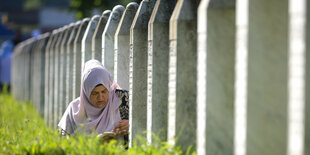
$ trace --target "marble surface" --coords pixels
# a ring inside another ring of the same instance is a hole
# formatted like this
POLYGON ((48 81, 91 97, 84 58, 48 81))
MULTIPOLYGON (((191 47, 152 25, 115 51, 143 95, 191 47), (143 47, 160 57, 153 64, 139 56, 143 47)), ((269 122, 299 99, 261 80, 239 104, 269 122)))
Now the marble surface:
POLYGON ((147 125, 148 133, 147 137, 149 142, 153 141, 152 133, 155 133, 161 140, 165 141, 167 140, 168 108, 168 79, 169 57, 169 21, 176 4, 177 0, 158 0, 155 6, 150 19, 148 27, 148 68, 147 75, 148 79, 147 84, 147 92, 148 90, 147 99, 148 108, 147 115, 147 125))
POLYGON ((130 29, 130 72, 129 79, 130 81, 129 86, 130 114, 130 134, 129 138, 131 143, 134 141, 136 136, 140 135, 146 138, 144 132, 148 129, 146 128, 147 122, 147 54, 148 44, 147 40, 148 30, 148 22, 150 18, 152 12, 155 5, 155 0, 143 0, 140 4, 139 8, 137 12, 132 25, 130 29))
POLYGON ((66 47, 67 47, 67 60, 66 77, 66 97, 64 102, 65 102, 66 106, 66 108, 73 99, 74 99, 73 96, 73 70, 74 50, 74 41, 77 36, 77 32, 79 27, 80 27, 81 23, 81 21, 77 21, 73 26, 72 31, 70 34, 66 47))
POLYGON ((137 3, 133 2, 127 5, 125 10, 121 18, 117 29, 115 33, 114 50, 117 55, 116 56, 117 61, 115 62, 117 67, 115 67, 117 72, 116 73, 116 77, 114 74, 114 80, 116 80, 120 87, 126 90, 129 90, 129 62, 130 44, 129 46, 130 38, 130 26, 131 26, 136 13, 139 6, 137 3))
POLYGON ((80 96, 81 74, 82 70, 81 53, 82 55, 81 50, 82 40, 88 24, 90 22, 90 18, 84 18, 81 23, 77 32, 77 35, 74 41, 73 54, 73 93, 73 99, 74 99, 80 96))
POLYGON ((111 11, 112 10, 105 10, 100 17, 100 19, 99 20, 93 36, 92 39, 92 59, 95 59, 101 61, 102 57, 102 45, 101 47, 102 41, 102 34, 105 28, 107 22, 109 18, 111 11))
POLYGON ((198 5, 196 0, 179 0, 177 3, 170 20, 170 39, 169 62, 169 79, 168 86, 169 84, 168 107, 168 142, 172 144, 180 145, 182 150, 186 150, 191 145, 195 150, 196 146, 196 90, 197 68, 197 9, 198 5))
POLYGON ((114 75, 114 62, 115 58, 114 49, 114 36, 116 32, 116 30, 121 19, 123 13, 125 9, 123 6, 119 5, 118 5, 113 8, 104 30, 102 34, 102 62, 111 75, 114 75))
POLYGON ((271 154, 286 154, 287 150, 287 137, 288 99, 288 84, 288 45, 288 5, 287 1, 278 1, 274 0, 270 1, 264 0, 259 1, 249 1, 249 13, 248 58, 248 83, 247 116, 247 154, 271 154))

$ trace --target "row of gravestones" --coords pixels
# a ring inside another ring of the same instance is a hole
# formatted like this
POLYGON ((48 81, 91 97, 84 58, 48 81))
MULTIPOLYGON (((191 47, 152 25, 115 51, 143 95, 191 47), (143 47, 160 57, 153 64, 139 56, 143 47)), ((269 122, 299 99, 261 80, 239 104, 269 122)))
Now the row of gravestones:
POLYGON ((161 139, 180 146, 184 149, 191 145, 197 148, 197 154, 310 154, 310 130, 310 88, 309 80, 310 76, 309 32, 310 4, 303 0, 236 0, 177 0, 143 0, 140 5, 131 2, 126 8, 117 5, 112 11, 104 11, 102 15, 85 19, 58 29, 49 34, 42 35, 37 39, 32 38, 23 42, 16 47, 13 59, 13 95, 20 100, 31 100, 39 110, 49 125, 55 127, 58 121, 69 102, 79 96, 81 68, 84 62, 90 59, 100 59, 122 88, 130 91, 130 142, 138 135, 148 131, 146 135, 148 142, 152 143, 152 133, 158 134, 161 139))

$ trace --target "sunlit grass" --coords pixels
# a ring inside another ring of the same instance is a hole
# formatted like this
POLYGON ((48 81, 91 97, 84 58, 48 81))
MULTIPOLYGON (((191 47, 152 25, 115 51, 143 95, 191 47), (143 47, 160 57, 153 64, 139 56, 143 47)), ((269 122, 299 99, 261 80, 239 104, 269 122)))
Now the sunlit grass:
MULTIPOLYGON (((109 143, 101 144, 97 138, 96 140, 96 135, 86 136, 88 135, 81 135, 69 137, 62 137, 56 130, 46 126, 42 117, 38 113, 31 103, 21 102, 16 101, 8 94, 0 94, 0 147, 0 154, 93 154, 165 154, 182 154, 181 150, 168 145, 168 143, 157 140, 151 145, 146 145, 146 141, 144 138, 140 138, 138 143, 134 143, 132 148, 127 150, 118 141, 112 141, 109 143)), ((185 154, 196 154, 192 152, 185 152, 185 154)))

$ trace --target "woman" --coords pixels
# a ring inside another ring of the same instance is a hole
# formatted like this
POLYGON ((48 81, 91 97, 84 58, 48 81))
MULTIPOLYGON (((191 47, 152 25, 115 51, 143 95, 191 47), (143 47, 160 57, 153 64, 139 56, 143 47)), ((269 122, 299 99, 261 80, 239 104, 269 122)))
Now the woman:
POLYGON ((129 125, 128 120, 128 91, 120 90, 118 84, 114 82, 112 77, 110 74, 99 61, 95 60, 90 60, 85 63, 83 70, 81 86, 80 97, 72 101, 67 108, 65 112, 58 125, 61 130, 61 135, 70 135, 75 134, 81 132, 91 133, 96 132, 94 133, 100 134, 106 132, 113 132, 116 134, 116 138, 123 136, 127 139, 129 125))

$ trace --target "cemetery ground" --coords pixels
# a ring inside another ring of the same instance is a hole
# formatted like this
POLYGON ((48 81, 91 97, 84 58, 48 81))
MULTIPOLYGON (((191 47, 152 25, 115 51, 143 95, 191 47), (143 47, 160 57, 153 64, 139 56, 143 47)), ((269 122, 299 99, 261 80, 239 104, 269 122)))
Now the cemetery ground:
POLYGON ((96 135, 81 135, 69 137, 61 136, 58 131, 45 125, 44 119, 38 113, 31 102, 19 102, 13 99, 11 95, 7 93, 0 93, 0 119, 1 117, 0 126, 0 154, 93 154, 91 155, 98 154, 197 154, 189 148, 186 152, 182 152, 179 147, 172 147, 165 142, 161 142, 158 140, 152 143, 152 145, 146 145, 146 139, 140 138, 139 145, 135 142, 132 147, 126 150, 125 147, 118 142, 113 140, 112 142, 102 144, 96 137, 96 135))

